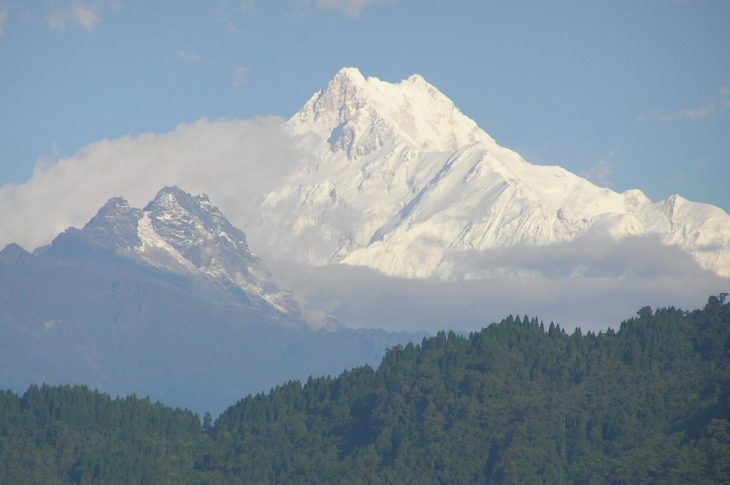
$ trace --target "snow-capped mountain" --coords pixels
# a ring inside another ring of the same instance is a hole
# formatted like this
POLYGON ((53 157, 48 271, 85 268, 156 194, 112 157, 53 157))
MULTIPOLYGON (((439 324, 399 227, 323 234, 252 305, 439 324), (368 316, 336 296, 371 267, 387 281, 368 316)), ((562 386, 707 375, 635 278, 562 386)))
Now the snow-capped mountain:
MULTIPOLYGON (((211 280, 247 302, 294 319, 305 321, 300 306, 288 293, 280 291, 275 285, 261 260, 250 252, 244 233, 229 222, 219 209, 212 205, 206 195, 193 196, 176 187, 164 187, 144 209, 132 208, 123 198, 111 198, 82 229, 70 229, 60 235, 50 248, 63 243, 63 238, 82 239, 88 244, 109 250, 117 255, 173 273, 211 280)), ((317 319, 308 324, 317 326, 317 319)))
POLYGON ((730 277, 730 216, 718 207, 689 201, 677 195, 654 203, 637 189, 619 193, 598 186, 558 166, 531 165, 513 151, 503 147, 456 108, 449 99, 418 75, 394 84, 364 76, 355 68, 342 69, 324 90, 318 92, 287 122, 292 132, 298 134, 311 157, 282 185, 264 197, 258 229, 260 237, 278 256, 315 264, 338 263, 368 266, 390 275, 409 277, 478 277, 484 275, 461 263, 464 253, 483 253, 492 249, 522 245, 543 246, 591 235, 618 239, 629 236, 656 235, 664 244, 682 247, 704 268, 730 277))

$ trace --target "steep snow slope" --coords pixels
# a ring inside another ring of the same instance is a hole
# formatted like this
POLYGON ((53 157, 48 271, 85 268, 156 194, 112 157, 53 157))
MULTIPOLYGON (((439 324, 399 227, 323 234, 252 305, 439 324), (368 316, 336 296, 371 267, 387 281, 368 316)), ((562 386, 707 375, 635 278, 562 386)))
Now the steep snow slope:
POLYGON ((717 207, 691 202, 676 195, 654 204, 638 189, 620 193, 599 187, 559 167, 530 165, 515 152, 500 146, 439 91, 417 75, 394 85, 372 77, 364 78, 356 68, 343 68, 325 89, 315 94, 288 122, 292 132, 300 135, 311 158, 281 186, 264 198, 259 228, 261 238, 282 257, 318 264, 335 262, 372 267, 391 275, 410 277, 480 277, 460 265, 458 255, 466 251, 479 252, 521 244, 543 245, 572 240, 589 234, 619 238, 632 235, 657 234, 665 244, 678 245, 690 253, 702 267, 730 277, 730 216, 717 207))

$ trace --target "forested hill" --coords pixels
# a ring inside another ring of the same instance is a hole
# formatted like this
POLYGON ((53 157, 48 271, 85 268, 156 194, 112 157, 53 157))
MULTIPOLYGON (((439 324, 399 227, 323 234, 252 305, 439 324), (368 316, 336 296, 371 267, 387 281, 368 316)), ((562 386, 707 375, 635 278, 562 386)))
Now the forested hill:
POLYGON ((690 311, 642 308, 637 318, 622 323, 618 332, 568 334, 552 323, 546 327, 534 319, 510 317, 467 337, 443 333, 415 345, 390 349, 378 369, 358 368, 335 378, 311 379, 305 384, 290 382, 266 394, 247 397, 228 409, 212 424, 189 413, 135 398, 115 399, 78 387, 32 387, 23 397, 7 392, 0 395, 0 483, 564 483, 730 483, 730 304, 712 296, 703 310, 690 311))

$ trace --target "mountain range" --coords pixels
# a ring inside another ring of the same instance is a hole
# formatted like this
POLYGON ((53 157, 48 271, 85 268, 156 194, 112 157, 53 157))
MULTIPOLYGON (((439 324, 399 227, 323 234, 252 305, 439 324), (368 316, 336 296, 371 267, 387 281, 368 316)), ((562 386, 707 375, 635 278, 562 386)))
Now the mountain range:
MULTIPOLYGON (((532 165, 494 140, 432 85, 416 74, 396 85, 363 75, 356 68, 344 68, 285 124, 303 156, 294 170, 258 201, 252 199, 243 226, 250 238, 295 274, 297 265, 363 266, 393 277, 460 281, 496 276, 516 276, 500 265, 501 251, 512 248, 554 248, 572 242, 611 241, 619 244, 636 237, 653 238, 703 269, 724 277, 730 276, 730 216, 721 209, 675 196, 654 203, 637 189, 617 194, 557 166, 532 165)), ((81 229, 69 228, 47 245, 28 252, 13 243, 0 252, 0 383, 20 391, 30 383, 83 383, 113 394, 139 393, 199 411, 215 411, 247 394, 265 390, 288 379, 330 374, 364 363, 376 365, 387 347, 414 340, 414 334, 352 329, 293 293, 279 289, 262 259, 251 252, 247 238, 205 195, 192 195, 175 186, 167 186, 143 208, 133 208, 122 197, 111 198, 81 229)), ((450 287, 446 297, 437 284, 426 297, 417 285, 399 315, 432 308, 423 299, 447 300, 465 286, 450 287)), ((375 303, 380 308, 402 296, 380 280, 373 280, 384 296, 375 303)), ((437 314, 439 327, 462 324, 451 309, 437 314)), ((366 312, 370 294, 356 294, 366 312)), ((382 321, 380 327, 396 328, 393 322, 382 321)), ((582 265, 569 267, 579 277, 582 265)), ((471 291, 482 299, 481 287, 471 291)))
POLYGON ((344 328, 340 323, 297 302, 291 295, 275 287, 262 261, 250 252, 244 233, 230 223, 206 196, 193 196, 176 187, 164 187, 144 209, 131 208, 123 198, 111 198, 82 229, 69 228, 48 245, 29 253, 12 244, 0 252, 0 381, 5 386, 20 390, 33 383, 81 383, 121 395, 135 392, 198 411, 219 411, 239 397, 266 390, 285 380, 333 373, 366 362, 376 365, 386 348, 416 338, 412 334, 344 328))
POLYGON ((541 247, 593 237, 619 240, 634 236, 654 236, 665 245, 680 247, 703 268, 722 276, 730 276, 730 216, 718 207, 686 200, 677 194, 654 203, 638 189, 619 193, 596 185, 560 167, 530 164, 515 152, 501 146, 432 85, 416 74, 397 84, 363 76, 357 68, 344 68, 288 121, 289 130, 299 137, 308 157, 287 180, 264 197, 257 222, 250 227, 277 257, 318 265, 336 263, 371 267, 388 275, 413 278, 467 279, 500 274, 493 264, 474 265, 474 256, 484 255, 493 250, 519 246, 541 247))

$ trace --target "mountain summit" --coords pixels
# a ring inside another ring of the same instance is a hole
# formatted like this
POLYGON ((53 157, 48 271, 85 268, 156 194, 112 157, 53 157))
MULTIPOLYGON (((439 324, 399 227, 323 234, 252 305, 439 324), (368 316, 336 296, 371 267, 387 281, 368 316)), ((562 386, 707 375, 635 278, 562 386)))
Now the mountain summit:
POLYGON ((492 138, 477 126, 475 122, 462 114, 452 101, 417 74, 397 84, 388 83, 373 77, 365 78, 357 68, 348 67, 340 70, 326 88, 315 94, 289 122, 295 131, 316 133, 327 142, 331 150, 345 152, 350 159, 359 158, 374 153, 383 148, 404 145, 420 150, 434 152, 447 152, 475 142, 493 142, 492 138))
MULTIPOLYGON (((82 229, 70 229, 60 235, 46 251, 63 255, 80 242, 87 246, 166 271, 207 283, 212 282, 246 303, 257 306, 290 325, 296 322, 303 323, 302 309, 288 293, 280 291, 274 284, 262 261, 251 253, 244 233, 230 223, 217 207, 213 206, 206 195, 193 196, 177 187, 164 187, 144 209, 133 208, 123 199, 119 197, 111 198, 82 229)), ((318 326, 315 319, 307 324, 318 326)))
POLYGON ((287 122, 293 132, 301 136, 311 156, 288 180, 265 197, 257 230, 269 247, 281 257, 316 264, 340 263, 369 266, 390 275, 409 277, 473 278, 501 272, 491 262, 474 266, 475 258, 484 261, 491 250, 521 246, 546 246, 592 236, 614 241, 631 236, 652 236, 662 244, 681 247, 705 269, 730 277, 730 216, 721 209, 675 197, 654 203, 637 189, 619 193, 598 186, 558 166, 535 166, 496 142, 454 106, 453 102, 418 75, 395 84, 364 76, 355 68, 346 68, 339 71, 326 88, 318 92, 287 122))

